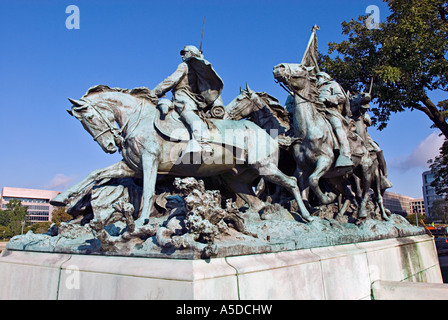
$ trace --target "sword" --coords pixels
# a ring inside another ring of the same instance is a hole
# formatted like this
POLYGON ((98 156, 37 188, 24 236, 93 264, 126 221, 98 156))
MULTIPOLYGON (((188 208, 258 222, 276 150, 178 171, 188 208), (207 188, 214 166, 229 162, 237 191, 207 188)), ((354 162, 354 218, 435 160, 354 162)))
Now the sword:
POLYGON ((372 77, 371 80, 369 92, 369 95, 371 95, 373 86, 374 77, 372 77))
POLYGON ((202 49, 203 37, 204 32, 205 20, 205 15, 204 17, 201 36, 200 46, 199 50, 201 54, 203 53, 202 49))

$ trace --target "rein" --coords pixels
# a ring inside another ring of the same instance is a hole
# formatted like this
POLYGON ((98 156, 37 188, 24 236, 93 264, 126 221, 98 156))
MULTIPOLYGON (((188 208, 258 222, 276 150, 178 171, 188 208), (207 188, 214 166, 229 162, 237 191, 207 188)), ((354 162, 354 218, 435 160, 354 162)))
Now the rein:
MULTIPOLYGON (((291 81, 292 76, 291 75, 291 70, 290 66, 286 64, 287 70, 284 77, 287 83, 285 84, 278 80, 275 80, 276 83, 280 84, 280 85, 288 94, 292 96, 296 95, 305 101, 299 103, 309 102, 314 104, 315 102, 316 104, 316 100, 312 100, 305 97, 297 91, 289 84, 291 81)), ((307 76, 298 76, 295 78, 302 78, 309 79, 309 77, 307 76)))
MULTIPOLYGON (((123 137, 123 132, 128 126, 130 118, 129 117, 125 123, 120 130, 115 126, 111 124, 109 120, 103 116, 99 109, 101 109, 96 105, 99 103, 93 103, 88 99, 84 98, 83 100, 87 102, 89 106, 93 108, 105 124, 107 128, 102 131, 95 136, 93 140, 97 142, 97 139, 104 134, 110 131, 113 136, 116 143, 121 151, 125 142, 129 137, 130 135, 136 128, 140 122, 143 108, 143 101, 140 102, 140 108, 138 117, 136 122, 132 129, 126 135, 126 137, 123 137)), ((108 106, 105 108, 113 114, 113 110, 108 106)))
MULTIPOLYGON (((230 117, 231 120, 234 120, 236 116, 241 114, 243 110, 244 110, 248 107, 249 103, 240 103, 236 105, 238 106, 229 111, 227 111, 227 113, 230 117)), ((250 99, 249 97, 250 102, 252 102, 250 99)))

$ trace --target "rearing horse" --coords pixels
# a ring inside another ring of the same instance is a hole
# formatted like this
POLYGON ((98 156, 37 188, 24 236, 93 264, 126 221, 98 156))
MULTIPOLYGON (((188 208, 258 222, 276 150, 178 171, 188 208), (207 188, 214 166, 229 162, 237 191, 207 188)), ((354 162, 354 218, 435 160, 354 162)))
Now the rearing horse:
MULTIPOLYGON (((281 135, 278 137, 284 139, 283 142, 287 149, 296 142, 303 143, 303 138, 302 140, 289 136, 282 136, 282 134, 289 131, 294 124, 290 122, 288 112, 279 102, 277 99, 264 92, 254 92, 247 86, 236 99, 227 106, 225 119, 229 119, 238 120, 246 118, 256 123, 256 124, 269 132, 274 131, 281 135)), ((384 220, 388 220, 387 213, 382 200, 382 194, 386 188, 392 187, 390 182, 381 176, 380 168, 386 165, 384 159, 382 164, 378 159, 378 155, 374 152, 370 152, 370 157, 373 164, 370 171, 373 175, 371 186, 375 196, 376 211, 380 212, 384 220)), ((336 173, 331 173, 335 178, 327 180, 331 187, 336 188, 338 193, 342 193, 349 201, 354 202, 352 191, 348 190, 346 184, 341 182, 336 173)), ((283 172, 291 172, 291 168, 296 165, 293 155, 285 150, 281 149, 280 160, 279 165, 283 172)), ((361 179, 352 175, 349 181, 360 202, 365 194, 357 181, 361 179)), ((353 113, 355 106, 359 105, 362 95, 350 97, 350 101, 353 113)), ((295 106, 291 97, 289 108, 292 115, 295 106)), ((338 215, 342 215, 347 207, 348 203, 347 200, 338 215)), ((366 127, 360 125, 365 132, 360 137, 366 135, 366 127)), ((362 171, 357 168, 358 175, 362 175, 362 171)), ((306 191, 302 199, 306 200, 306 191)), ((276 193, 279 192, 278 187, 276 193)))
MULTIPOLYGON (((325 193, 321 190, 319 182, 322 177, 328 178, 343 177, 348 173, 334 168, 336 144, 332 129, 325 116, 323 104, 317 100, 318 94, 316 79, 311 74, 312 69, 300 64, 288 64, 284 63, 275 66, 273 72, 275 79, 284 84, 293 93, 288 97, 287 108, 292 114, 292 127, 295 137, 301 142, 293 144, 293 151, 299 173, 301 190, 309 186, 312 190, 321 204, 328 204, 335 200, 336 195, 332 193, 325 193)), ((350 146, 352 150, 352 160, 355 165, 353 171, 361 180, 362 196, 358 216, 362 218, 367 216, 367 203, 369 199, 369 192, 375 170, 373 162, 361 139, 355 135, 353 140, 349 138, 350 146)))
POLYGON ((220 127, 228 127, 230 132, 236 132, 245 145, 244 152, 247 161, 243 163, 237 161, 232 149, 222 143, 212 143, 213 153, 199 163, 179 162, 179 156, 186 145, 186 141, 182 142, 171 141, 157 130, 155 121, 159 114, 156 107, 156 101, 148 88, 138 88, 133 90, 96 86, 91 88, 80 100, 70 100, 73 104, 69 113, 77 118, 106 153, 115 153, 118 145, 122 152, 123 160, 103 169, 93 171, 85 179, 54 198, 51 203, 57 205, 66 205, 70 197, 77 194, 96 181, 109 178, 143 177, 143 204, 141 214, 135 223, 142 225, 148 220, 155 189, 157 173, 181 176, 189 176, 202 177, 220 175, 235 192, 240 192, 244 184, 250 189, 251 183, 259 176, 284 187, 293 194, 299 205, 302 217, 307 221, 313 220, 304 204, 295 178, 287 176, 278 169, 278 145, 265 131, 250 121, 213 120, 216 125, 221 121, 220 127), (114 126, 115 121, 120 129, 114 126))

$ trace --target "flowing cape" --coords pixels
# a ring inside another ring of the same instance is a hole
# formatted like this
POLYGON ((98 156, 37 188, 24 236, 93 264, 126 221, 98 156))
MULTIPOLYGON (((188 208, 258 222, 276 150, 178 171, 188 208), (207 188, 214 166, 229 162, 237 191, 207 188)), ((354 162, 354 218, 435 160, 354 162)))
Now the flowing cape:
POLYGON ((199 93, 203 96, 207 105, 212 105, 216 99, 220 96, 223 89, 223 81, 217 74, 210 63, 206 60, 200 58, 194 57, 190 57, 186 62, 190 68, 194 70, 197 77, 199 93))

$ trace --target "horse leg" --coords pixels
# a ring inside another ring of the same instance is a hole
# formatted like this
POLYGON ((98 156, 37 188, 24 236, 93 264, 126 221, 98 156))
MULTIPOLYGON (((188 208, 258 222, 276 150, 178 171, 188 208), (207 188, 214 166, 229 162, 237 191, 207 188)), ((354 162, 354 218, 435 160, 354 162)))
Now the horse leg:
POLYGON ((294 177, 290 177, 281 172, 275 164, 271 160, 267 163, 258 163, 256 166, 259 172, 263 172, 263 177, 269 181, 282 186, 288 189, 294 196, 296 200, 299 207, 301 216, 305 221, 309 222, 315 219, 315 218, 311 216, 306 207, 302 199, 300 190, 297 184, 297 179, 294 177))
POLYGON ((335 190, 338 194, 337 199, 338 197, 338 212, 335 217, 336 218, 340 217, 339 218, 343 217, 343 216, 347 210, 351 202, 353 202, 353 195, 349 189, 347 180, 338 181, 341 179, 339 178, 329 178, 331 179, 327 179, 327 183, 328 183, 331 189, 335 190))
POLYGON ((369 193, 371 185, 372 179, 372 175, 371 168, 373 164, 370 160, 368 163, 362 165, 362 197, 359 208, 358 214, 358 218, 366 218, 368 213, 367 208, 367 204, 370 197, 370 193, 369 193))
POLYGON ((263 209, 265 205, 255 194, 252 188, 251 182, 257 177, 245 172, 240 175, 236 176, 231 173, 222 174, 221 176, 224 181, 229 188, 234 192, 238 194, 249 206, 253 210, 257 212, 263 209))
POLYGON ((361 179, 360 178, 354 175, 353 174, 352 185, 353 190, 354 188, 355 196, 356 200, 358 204, 361 202, 362 197, 361 182, 360 183, 361 179))
POLYGON ((320 178, 328 171, 332 163, 331 158, 323 156, 317 159, 315 171, 310 175, 308 179, 310 187, 314 192, 318 199, 320 204, 328 204, 332 202, 336 199, 337 195, 333 193, 329 194, 324 194, 320 188, 319 183, 320 178))
POLYGON ((307 192, 309 188, 308 179, 307 180, 303 171, 302 172, 299 168, 295 168, 297 169, 294 172, 294 176, 297 178, 298 184, 299 187, 302 192, 302 197, 304 201, 307 201, 308 200, 307 195, 308 197, 308 192, 307 192))
POLYGON ((262 177, 257 185, 255 192, 255 196, 260 197, 261 193, 266 189, 266 184, 264 179, 262 177))
POLYGON ((341 194, 344 198, 345 195, 345 199, 344 203, 340 209, 337 216, 342 217, 345 213, 347 210, 350 204, 351 203, 355 203, 355 198, 352 192, 349 188, 347 183, 344 183, 342 187, 343 189, 341 194))
POLYGON ((117 178, 135 177, 136 175, 134 171, 123 161, 118 162, 105 168, 92 171, 87 177, 77 184, 71 187, 64 192, 58 195, 50 201, 50 204, 57 206, 66 206, 68 203, 70 198, 77 195, 87 188, 91 184, 104 179, 117 178))
POLYGON ((389 220, 389 218, 385 210, 384 205, 381 187, 381 174, 379 169, 378 167, 376 171, 375 169, 375 195, 377 199, 378 206, 380 210, 382 218, 387 221, 389 220))
POLYGON ((155 155, 148 153, 142 155, 143 182, 143 195, 142 199, 143 203, 140 217, 135 221, 136 225, 142 226, 149 221, 150 212, 152 205, 152 201, 155 193, 156 181, 157 177, 159 160, 155 155))

